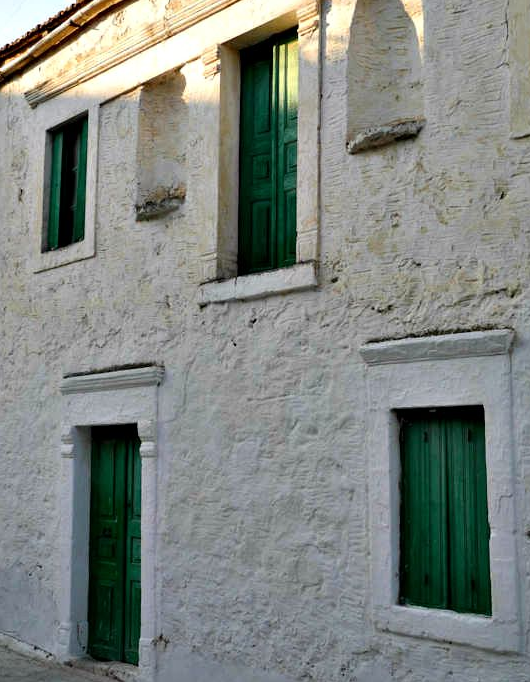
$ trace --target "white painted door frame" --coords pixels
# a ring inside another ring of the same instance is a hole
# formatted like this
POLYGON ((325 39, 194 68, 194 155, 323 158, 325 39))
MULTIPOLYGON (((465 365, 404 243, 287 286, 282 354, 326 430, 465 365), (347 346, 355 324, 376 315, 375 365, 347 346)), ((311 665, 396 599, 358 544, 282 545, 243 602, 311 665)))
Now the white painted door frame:
POLYGON ((164 374, 163 367, 152 366, 65 378, 61 383, 63 420, 61 434, 61 569, 60 623, 57 635, 56 655, 62 661, 86 655, 88 636, 88 602, 91 432, 92 426, 136 424, 140 441, 142 488, 141 545, 141 629, 139 647, 139 669, 143 680, 149 682, 154 679, 156 667, 156 650, 154 643, 157 631, 156 592, 157 463, 158 389, 164 374))

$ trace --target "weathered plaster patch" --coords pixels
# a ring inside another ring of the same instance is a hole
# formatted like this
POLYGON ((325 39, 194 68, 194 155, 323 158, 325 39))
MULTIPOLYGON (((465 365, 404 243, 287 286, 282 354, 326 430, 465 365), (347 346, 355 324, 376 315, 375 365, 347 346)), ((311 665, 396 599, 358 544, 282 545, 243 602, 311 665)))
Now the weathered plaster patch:
POLYGON ((137 221, 145 221, 156 218, 162 217, 180 208, 186 196, 186 191, 184 185, 179 185, 177 188, 161 189, 148 195, 143 203, 135 206, 136 214, 137 221))

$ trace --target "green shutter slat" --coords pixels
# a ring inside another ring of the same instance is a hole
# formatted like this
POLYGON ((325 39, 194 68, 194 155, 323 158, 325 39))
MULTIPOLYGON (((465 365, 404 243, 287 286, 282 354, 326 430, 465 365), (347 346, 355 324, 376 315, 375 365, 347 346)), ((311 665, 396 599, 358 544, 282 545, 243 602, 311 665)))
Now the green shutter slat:
POLYGON ((450 534, 449 561, 451 580, 451 608, 457 611, 491 615, 491 600, 489 560, 489 526, 487 520, 485 450, 484 422, 479 416, 470 418, 448 420, 446 426, 448 437, 448 475, 450 482, 448 498, 450 534))
POLYGON ((75 205, 73 220, 73 242, 81 241, 84 237, 86 194, 87 149, 88 123, 88 118, 85 117, 81 123, 78 138, 78 157, 76 178, 75 205))
POLYGON ((124 661, 137 665, 140 628, 141 571, 140 550, 141 500, 141 463, 139 453, 139 439, 133 427, 104 427, 93 430, 91 478, 90 546, 89 559, 89 652, 95 659, 124 661))
POLYGON ((482 408, 450 408, 442 410, 411 412, 404 416, 400 439, 401 449, 400 582, 400 599, 402 603, 438 608, 448 608, 456 611, 491 615, 491 598, 485 452, 484 420, 482 408))
POLYGON ((59 228, 61 205, 61 184, 62 168, 63 146, 63 135, 62 131, 58 131, 52 134, 52 153, 50 183, 49 209, 48 218, 47 243, 47 249, 51 250, 58 248, 59 242, 59 228))
POLYGON ((447 542, 445 460, 444 455, 445 443, 444 432, 437 423, 428 418, 404 424, 402 458, 402 517, 401 540, 401 602, 406 603, 441 608, 447 607, 447 570, 445 561, 447 542))
POLYGON ((294 263, 296 242, 296 159, 298 64, 297 38, 289 33, 243 51, 241 55, 240 193, 238 274, 262 271, 294 263))

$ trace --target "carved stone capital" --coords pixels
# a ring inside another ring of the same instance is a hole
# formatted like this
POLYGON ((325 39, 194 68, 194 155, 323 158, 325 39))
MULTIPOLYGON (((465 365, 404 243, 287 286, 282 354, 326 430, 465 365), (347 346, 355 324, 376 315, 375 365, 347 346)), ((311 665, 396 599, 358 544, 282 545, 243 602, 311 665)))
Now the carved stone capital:
POLYGON ((70 459, 74 458, 74 443, 72 429, 68 426, 64 426, 61 435, 61 457, 70 459))
POLYGON ((157 424, 155 420, 139 420, 137 424, 138 434, 141 442, 140 447, 140 455, 142 458, 149 457, 157 457, 157 424))
POLYGON ((297 10, 298 28, 298 36, 304 36, 312 33, 319 27, 320 13, 320 2, 317 0, 313 0, 313 1, 305 5, 297 10))
POLYGON ((219 45, 214 45, 205 51, 202 56, 202 60, 204 68, 204 78, 211 78, 221 72, 221 53, 219 45))

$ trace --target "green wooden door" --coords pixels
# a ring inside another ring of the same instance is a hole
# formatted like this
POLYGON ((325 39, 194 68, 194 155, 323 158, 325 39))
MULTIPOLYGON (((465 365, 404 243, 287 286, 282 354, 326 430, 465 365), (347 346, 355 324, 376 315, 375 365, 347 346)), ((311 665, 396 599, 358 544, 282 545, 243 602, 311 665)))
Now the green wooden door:
POLYGON ((289 32, 241 52, 241 77, 240 190, 239 239, 239 275, 292 265, 296 259, 296 193, 297 159, 298 81, 298 45, 295 33, 289 32))
POLYGON ((406 411, 401 414, 401 506, 400 535, 401 541, 400 602, 409 604, 491 616, 491 600, 486 472, 484 414, 482 408, 466 408, 406 411))
POLYGON ((93 429, 91 477, 89 597, 89 653, 95 658, 103 660, 114 660, 137 664, 140 629, 140 582, 141 462, 139 454, 139 441, 135 427, 102 427, 93 429))

